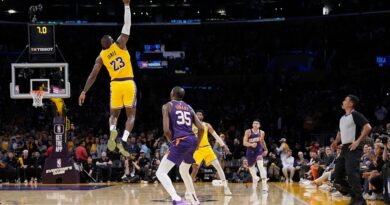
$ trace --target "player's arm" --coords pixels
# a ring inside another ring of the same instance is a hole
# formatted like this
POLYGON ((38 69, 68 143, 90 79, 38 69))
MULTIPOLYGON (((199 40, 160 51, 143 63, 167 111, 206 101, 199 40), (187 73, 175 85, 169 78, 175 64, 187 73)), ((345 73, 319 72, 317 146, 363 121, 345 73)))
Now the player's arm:
POLYGON ((332 149, 337 150, 338 143, 341 141, 341 135, 339 130, 334 141, 331 145, 332 149))
POLYGON ((171 103, 167 103, 162 106, 163 123, 163 128, 164 134, 168 141, 171 142, 172 140, 172 135, 169 124, 170 124, 169 113, 169 112, 171 108, 171 103))
POLYGON ((124 24, 122 28, 121 34, 118 38, 116 42, 121 49, 126 50, 126 45, 128 41, 130 33, 131 25, 131 15, 130 4, 130 0, 123 0, 124 6, 124 24))
POLYGON ((228 147, 224 142, 221 137, 220 137, 209 123, 206 123, 207 128, 209 133, 213 136, 220 145, 224 147, 224 151, 227 153, 230 153, 230 151, 228 147))
POLYGON ((254 146, 253 143, 249 143, 250 130, 246 130, 245 133, 243 140, 243 145, 246 147, 252 147, 254 146))
POLYGON ((195 125, 198 129, 198 134, 197 132, 198 138, 197 137, 198 141, 198 147, 203 137, 204 132, 207 132, 207 130, 204 130, 204 129, 201 122, 197 116, 194 112, 193 110, 192 113, 194 117, 194 123, 195 125))
POLYGON ((261 142, 264 152, 265 155, 268 154, 268 150, 265 140, 265 132, 263 131, 261 131, 261 140, 260 138, 261 142))
POLYGON ((79 106, 83 106, 82 105, 84 102, 86 95, 87 92, 91 87, 94 83, 103 65, 103 62, 100 56, 98 56, 95 61, 94 67, 93 68, 87 80, 83 90, 80 95, 79 98, 79 106))

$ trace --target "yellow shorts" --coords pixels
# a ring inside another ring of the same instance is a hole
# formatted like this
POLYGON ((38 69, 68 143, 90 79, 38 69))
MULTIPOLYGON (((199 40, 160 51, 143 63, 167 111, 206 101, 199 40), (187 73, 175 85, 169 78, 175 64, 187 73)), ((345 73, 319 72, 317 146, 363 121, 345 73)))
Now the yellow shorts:
POLYGON ((127 80, 125 81, 112 81, 111 84, 111 90, 110 107, 113 109, 120 109, 124 107, 127 107, 132 108, 136 106, 137 101, 136 97, 137 93, 136 83, 132 80, 127 80))
POLYGON ((206 166, 208 166, 210 165, 212 161, 216 160, 217 158, 211 146, 205 146, 207 147, 202 147, 195 151, 194 156, 195 163, 198 165, 201 165, 202 161, 204 160, 206 164, 206 166))

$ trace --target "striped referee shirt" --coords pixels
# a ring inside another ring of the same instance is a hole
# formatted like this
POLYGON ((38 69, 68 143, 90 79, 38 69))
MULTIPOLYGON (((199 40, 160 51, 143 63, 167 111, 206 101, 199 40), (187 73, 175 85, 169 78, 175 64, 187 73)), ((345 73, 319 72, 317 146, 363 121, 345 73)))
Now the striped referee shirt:
POLYGON ((360 135, 363 127, 365 125, 369 122, 365 116, 364 116, 360 113, 354 110, 352 112, 341 117, 339 125, 341 137, 341 143, 343 144, 347 144, 352 143, 359 138, 360 135))

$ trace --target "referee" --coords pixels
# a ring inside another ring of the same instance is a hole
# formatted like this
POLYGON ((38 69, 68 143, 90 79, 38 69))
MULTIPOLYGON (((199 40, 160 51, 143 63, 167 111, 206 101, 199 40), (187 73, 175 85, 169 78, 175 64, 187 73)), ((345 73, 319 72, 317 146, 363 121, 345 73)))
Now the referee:
POLYGON ((345 194, 349 193, 351 196, 351 201, 348 205, 366 205, 366 201, 363 199, 360 172, 360 164, 359 162, 362 155, 362 145, 359 145, 365 137, 369 134, 372 129, 367 119, 360 113, 353 109, 359 104, 359 99, 353 95, 349 95, 343 100, 342 107, 346 114, 341 117, 339 125, 339 131, 337 134, 336 139, 332 144, 332 148, 335 149, 341 140, 342 149, 335 167, 335 186, 341 193, 345 194), (344 178, 347 177, 347 180, 344 178))

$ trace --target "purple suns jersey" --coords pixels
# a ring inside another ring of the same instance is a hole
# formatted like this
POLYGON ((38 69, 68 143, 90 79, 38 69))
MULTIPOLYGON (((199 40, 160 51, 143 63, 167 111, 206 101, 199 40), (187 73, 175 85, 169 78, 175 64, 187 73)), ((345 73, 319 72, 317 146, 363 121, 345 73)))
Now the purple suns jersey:
POLYGON ((169 114, 170 122, 170 128, 173 136, 173 140, 178 138, 187 136, 191 135, 195 135, 194 134, 192 130, 192 126, 194 119, 194 113, 193 109, 189 105, 182 101, 177 101, 173 100, 171 101, 172 105, 172 108, 169 114))
POLYGON ((257 147, 256 148, 250 147, 247 148, 247 152, 260 153, 262 153, 262 145, 260 141, 261 135, 261 131, 260 129, 258 133, 254 133, 252 129, 250 129, 251 135, 250 133, 249 140, 248 138, 249 143, 258 143, 257 147))

